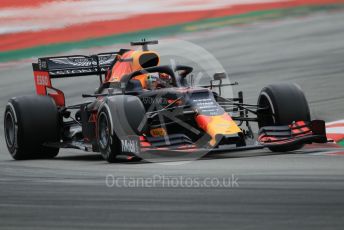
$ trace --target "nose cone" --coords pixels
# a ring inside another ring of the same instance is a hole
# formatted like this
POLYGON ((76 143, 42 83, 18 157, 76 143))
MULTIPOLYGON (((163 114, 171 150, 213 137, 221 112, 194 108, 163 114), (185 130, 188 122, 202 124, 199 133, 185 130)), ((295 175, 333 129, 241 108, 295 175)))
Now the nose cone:
POLYGON ((212 137, 211 141, 208 143, 212 146, 216 146, 224 138, 224 141, 227 137, 228 141, 228 142, 239 141, 241 140, 241 136, 242 132, 240 128, 238 126, 227 113, 223 113, 222 115, 213 116, 199 115, 196 117, 196 121, 199 127, 203 129, 206 132, 212 137))

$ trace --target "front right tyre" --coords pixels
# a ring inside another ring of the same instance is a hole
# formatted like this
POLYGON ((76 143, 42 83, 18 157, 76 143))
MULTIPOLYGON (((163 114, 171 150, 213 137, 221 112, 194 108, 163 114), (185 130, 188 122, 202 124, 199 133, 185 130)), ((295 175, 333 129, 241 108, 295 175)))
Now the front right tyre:
MULTIPOLYGON (((261 108, 264 108, 263 112, 258 114, 258 124, 259 128, 266 126, 276 126, 289 125, 296 121, 311 121, 310 112, 307 100, 303 92, 299 86, 295 84, 287 83, 282 83, 280 84, 275 84, 269 85, 262 89, 259 96, 257 105, 261 108)), ((303 147, 303 144, 296 145, 285 147, 276 146, 268 148, 274 152, 284 152, 297 150, 303 147)))

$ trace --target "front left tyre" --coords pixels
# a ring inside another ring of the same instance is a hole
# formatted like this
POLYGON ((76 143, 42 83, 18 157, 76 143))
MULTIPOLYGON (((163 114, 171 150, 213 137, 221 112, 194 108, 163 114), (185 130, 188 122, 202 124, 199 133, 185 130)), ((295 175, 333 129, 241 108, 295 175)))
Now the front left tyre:
POLYGON ((97 145, 102 156, 105 160, 111 163, 116 161, 118 155, 126 155, 122 151, 121 141, 119 137, 124 137, 134 135, 140 135, 146 129, 145 122, 145 109, 142 103, 138 97, 127 95, 119 95, 117 96, 109 97, 107 101, 101 109, 99 110, 97 118, 97 128, 96 132, 97 140, 97 145))
POLYGON ((116 156, 121 153, 120 152, 120 142, 117 136, 113 133, 113 129, 111 120, 111 116, 106 108, 102 108, 104 109, 101 109, 98 115, 97 124, 97 144, 101 154, 103 158, 104 159, 109 162, 112 163, 116 161, 116 156))
POLYGON ((17 160, 40 158, 53 158, 58 154, 59 148, 45 146, 45 143, 59 142, 59 117, 57 108, 52 98, 45 96, 31 95, 33 96, 23 96, 10 99, 6 107, 4 117, 4 133, 7 147, 12 157, 17 160))

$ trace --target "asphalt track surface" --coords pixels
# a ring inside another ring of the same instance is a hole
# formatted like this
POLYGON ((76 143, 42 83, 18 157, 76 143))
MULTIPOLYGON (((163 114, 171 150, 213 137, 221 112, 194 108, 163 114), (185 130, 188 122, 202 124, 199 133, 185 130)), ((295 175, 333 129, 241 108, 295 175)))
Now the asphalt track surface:
MULTIPOLYGON (((99 155, 66 150, 62 151, 55 160, 12 161, 5 146, 1 126, 0 181, 0 229, 73 229, 77 228, 92 229, 231 229, 342 229, 344 224, 344 156, 330 156, 318 151, 300 151, 289 154, 272 154, 268 151, 249 151, 215 156, 183 164, 131 163, 126 162, 111 164, 104 162, 99 155), (233 179, 232 174, 234 178, 231 188, 218 186, 201 186, 186 184, 190 178, 202 182, 208 178, 221 180, 228 177, 233 179), (140 178, 144 178, 147 186, 126 187, 125 182, 140 178), (107 188, 105 180, 107 174, 109 179, 115 176, 119 184, 107 188), (163 183, 160 178, 164 176, 170 178, 163 183)), ((188 38, 212 52, 232 75, 233 79, 240 83, 248 102, 254 102, 260 89, 267 84, 275 82, 296 82, 303 88, 310 103, 313 117, 329 121, 342 119, 344 114, 344 23, 344 13, 338 12, 333 14, 322 14, 299 18, 293 18, 238 27, 214 30, 200 33, 198 38, 188 38)), ((30 66, 26 65, 1 72, 0 110, 4 111, 8 98, 18 95, 32 94, 34 86, 30 66)), ((88 78, 67 80, 59 83, 61 87, 70 92, 71 102, 80 101, 80 93, 95 88, 96 81, 88 78)))

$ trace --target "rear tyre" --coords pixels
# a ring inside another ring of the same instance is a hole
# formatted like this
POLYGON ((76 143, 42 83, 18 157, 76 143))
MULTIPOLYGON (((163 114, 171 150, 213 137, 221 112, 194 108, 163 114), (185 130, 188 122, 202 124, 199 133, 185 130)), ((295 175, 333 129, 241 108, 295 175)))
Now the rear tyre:
POLYGON ((50 142, 59 142, 59 121, 57 108, 54 102, 50 97, 34 95, 35 96, 28 96, 18 97, 10 99, 5 109, 4 122, 4 128, 6 144, 9 151, 12 157, 17 160, 40 158, 53 158, 58 154, 59 148, 46 147, 43 143, 50 142))
MULTIPOLYGON (((258 114, 258 124, 259 128, 266 126, 271 126, 288 125, 295 121, 311 121, 309 107, 305 96, 300 87, 295 84, 284 83, 282 84, 276 84, 270 85, 262 89, 259 96, 257 105, 262 108, 268 108, 263 112, 258 114)), ((274 152, 280 152, 293 151, 302 148, 303 144, 287 147, 269 147, 270 150, 274 152)))

